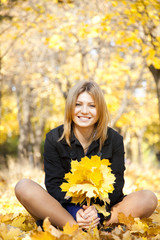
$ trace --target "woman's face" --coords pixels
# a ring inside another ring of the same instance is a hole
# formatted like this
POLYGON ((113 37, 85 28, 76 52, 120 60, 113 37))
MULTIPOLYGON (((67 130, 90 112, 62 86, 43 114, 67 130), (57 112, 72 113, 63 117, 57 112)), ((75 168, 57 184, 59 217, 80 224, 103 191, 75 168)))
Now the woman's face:
POLYGON ((79 127, 86 128, 94 127, 94 126, 98 119, 96 106, 94 100, 90 94, 86 92, 83 92, 78 96, 75 107, 73 114, 73 120, 75 127, 79 127))

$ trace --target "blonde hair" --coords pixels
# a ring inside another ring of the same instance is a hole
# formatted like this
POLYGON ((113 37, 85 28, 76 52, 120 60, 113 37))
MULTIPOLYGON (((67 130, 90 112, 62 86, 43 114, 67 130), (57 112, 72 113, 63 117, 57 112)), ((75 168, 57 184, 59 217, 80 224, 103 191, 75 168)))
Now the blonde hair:
POLYGON ((80 81, 70 89, 66 100, 65 110, 64 121, 64 130, 62 135, 60 139, 59 140, 65 139, 69 146, 71 146, 70 142, 70 138, 72 125, 72 118, 77 99, 80 93, 86 92, 90 94, 93 98, 95 102, 98 118, 97 122, 95 125, 95 133, 92 137, 91 141, 95 140, 100 139, 100 146, 99 150, 101 150, 105 140, 106 140, 107 136, 107 131, 109 120, 109 113, 107 107, 102 90, 100 88, 96 82, 92 81, 80 81))

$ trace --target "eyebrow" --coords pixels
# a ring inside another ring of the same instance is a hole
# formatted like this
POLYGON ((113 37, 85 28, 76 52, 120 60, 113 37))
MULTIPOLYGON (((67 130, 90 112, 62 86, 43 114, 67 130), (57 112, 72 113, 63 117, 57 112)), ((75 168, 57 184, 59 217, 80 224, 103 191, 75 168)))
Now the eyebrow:
MULTIPOLYGON (((78 101, 75 102, 83 103, 83 101, 76 100, 78 101)), ((87 102, 91 104, 95 104, 95 102, 87 102)))

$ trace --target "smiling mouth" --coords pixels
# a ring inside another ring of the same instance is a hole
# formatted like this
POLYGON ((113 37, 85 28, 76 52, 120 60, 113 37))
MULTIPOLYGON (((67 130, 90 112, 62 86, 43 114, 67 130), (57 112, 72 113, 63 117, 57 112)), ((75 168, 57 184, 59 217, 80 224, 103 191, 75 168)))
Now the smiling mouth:
POLYGON ((78 117, 79 119, 83 119, 86 120, 91 119, 91 117, 79 116, 78 117))

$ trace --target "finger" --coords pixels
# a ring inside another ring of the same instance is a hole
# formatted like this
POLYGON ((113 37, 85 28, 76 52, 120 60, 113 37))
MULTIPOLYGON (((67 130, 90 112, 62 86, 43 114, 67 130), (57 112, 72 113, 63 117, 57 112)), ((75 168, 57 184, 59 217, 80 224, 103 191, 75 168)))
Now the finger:
POLYGON ((100 218, 98 218, 94 220, 93 223, 94 224, 99 224, 100 222, 100 218))
POLYGON ((87 226, 94 225, 98 225, 100 221, 100 218, 97 218, 94 220, 91 219, 90 221, 81 219, 82 220, 78 219, 80 220, 77 222, 81 227, 82 225, 85 226, 89 225, 87 226))
POLYGON ((85 226, 89 226, 89 224, 87 223, 82 222, 78 222, 78 225, 81 227, 85 226))
POLYGON ((91 206, 82 205, 84 206, 81 207, 85 210, 91 206))
POLYGON ((92 223, 94 223, 92 224, 99 222, 100 222, 100 218, 96 218, 94 219, 93 219, 89 222, 92 223))
POLYGON ((97 226, 100 222, 101 221, 97 220, 92 222, 88 225, 90 228, 93 228, 97 226))
POLYGON ((85 211, 90 207, 88 206, 84 205, 82 206, 84 215, 83 216, 85 220, 88 216, 87 216, 85 211))
POLYGON ((86 212, 85 211, 86 216, 85 214, 85 218, 92 219, 92 220, 98 217, 98 213, 97 210, 95 211, 90 211, 90 212, 86 214, 86 212))
POLYGON ((98 224, 94 224, 89 227, 92 229, 98 226, 98 224))
POLYGON ((90 214, 96 213, 97 215, 97 211, 95 207, 93 206, 91 206, 84 210, 84 213, 89 214, 92 215, 90 214))
POLYGON ((86 214, 82 216, 83 218, 86 222, 90 222, 100 217, 98 216, 97 212, 95 213, 96 212, 91 212, 88 214, 86 214))
POLYGON ((96 215, 92 212, 87 213, 85 212, 84 212, 80 215, 85 219, 86 219, 90 217, 94 217, 96 215))
POLYGON ((83 210, 84 209, 81 209, 77 211, 77 215, 78 214, 83 218, 84 218, 85 214, 83 210))
POLYGON ((88 230, 89 228, 89 226, 79 226, 80 229, 84 230, 88 230))
POLYGON ((83 218, 86 219, 90 218, 93 219, 97 217, 98 217, 97 213, 93 212, 88 212, 90 213, 84 213, 83 218))
POLYGON ((95 228, 98 224, 99 223, 95 223, 93 224, 85 225, 87 224, 81 224, 80 223, 79 228, 83 229, 87 229, 91 228, 91 229, 95 228))
POLYGON ((97 216, 93 217, 92 215, 92 217, 88 217, 87 219, 87 217, 83 217, 79 215, 76 215, 76 221, 79 223, 80 222, 88 224, 92 222, 96 219, 97 219, 97 216))
POLYGON ((98 216, 97 212, 96 212, 90 211, 92 212, 86 213, 84 214, 88 217, 95 217, 96 216, 97 217, 98 216))
POLYGON ((90 210, 88 211, 92 210, 96 210, 95 206, 91 205, 92 206, 87 206, 83 205, 83 209, 86 210, 90 210))

